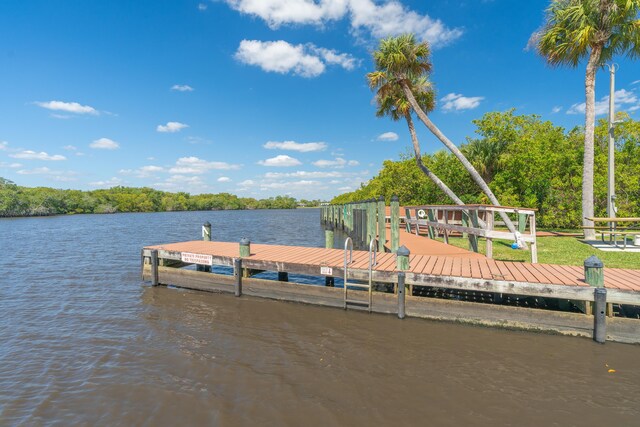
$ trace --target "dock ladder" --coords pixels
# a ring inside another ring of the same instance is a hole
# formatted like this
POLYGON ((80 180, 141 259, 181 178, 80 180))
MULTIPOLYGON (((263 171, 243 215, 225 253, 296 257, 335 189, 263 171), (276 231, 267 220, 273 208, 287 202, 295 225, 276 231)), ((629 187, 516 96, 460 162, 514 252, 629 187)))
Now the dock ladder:
POLYGON ((344 307, 346 310, 349 306, 365 308, 370 312, 372 311, 372 293, 373 289, 372 282, 373 266, 377 264, 376 257, 376 249, 377 239, 372 239, 369 246, 369 276, 367 284, 355 283, 348 283, 348 267, 353 261, 353 244, 351 238, 347 237, 345 241, 344 260, 344 307), (368 301, 349 299, 348 294, 349 287, 354 288, 366 289, 368 292, 368 301))

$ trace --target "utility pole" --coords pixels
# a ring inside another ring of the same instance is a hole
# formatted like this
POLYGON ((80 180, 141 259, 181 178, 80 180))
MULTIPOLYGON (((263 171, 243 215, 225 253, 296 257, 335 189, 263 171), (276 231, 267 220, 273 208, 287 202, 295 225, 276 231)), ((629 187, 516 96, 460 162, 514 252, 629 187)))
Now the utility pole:
MULTIPOLYGON (((615 139, 614 131, 615 121, 615 74, 617 66, 616 64, 607 65, 610 73, 610 85, 609 108, 608 135, 609 133, 608 156, 608 180, 607 203, 607 213, 608 217, 613 218, 616 216, 615 201, 615 139)), ((614 223, 609 223, 610 228, 613 228, 614 223)))

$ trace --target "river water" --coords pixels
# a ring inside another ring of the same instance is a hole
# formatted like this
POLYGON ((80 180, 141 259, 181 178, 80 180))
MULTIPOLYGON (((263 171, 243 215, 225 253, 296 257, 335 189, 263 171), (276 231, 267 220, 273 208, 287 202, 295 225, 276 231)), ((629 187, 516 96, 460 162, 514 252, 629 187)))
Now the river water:
POLYGON ((146 245, 199 239, 202 222, 211 221, 214 240, 237 241, 246 235, 252 242, 323 246, 324 239, 317 209, 288 211, 197 212, 68 216, 0 220, 0 425, 220 425, 225 426, 248 425, 402 425, 625 426, 640 425, 640 346, 609 343, 600 346, 586 339, 492 329, 332 309, 298 304, 148 286, 139 280, 140 248, 146 245))

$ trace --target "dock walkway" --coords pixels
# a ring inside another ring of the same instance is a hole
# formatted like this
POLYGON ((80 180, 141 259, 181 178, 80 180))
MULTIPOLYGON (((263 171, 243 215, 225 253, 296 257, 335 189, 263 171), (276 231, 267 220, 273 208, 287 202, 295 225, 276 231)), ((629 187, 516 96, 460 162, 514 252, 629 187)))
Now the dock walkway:
POLYGON ((383 283, 397 285, 397 293, 371 292, 376 288, 368 286, 369 301, 367 307, 370 312, 396 314, 401 318, 406 316, 536 331, 550 331, 566 335, 592 337, 600 342, 607 340, 640 344, 640 319, 604 316, 604 304, 640 306, 640 270, 604 268, 604 289, 591 287, 584 282, 582 269, 578 267, 496 261, 482 256, 473 257, 411 254, 407 271, 397 270, 398 255, 388 253, 376 253, 376 262, 369 274, 369 263, 373 253, 355 250, 344 274, 345 250, 293 246, 252 244, 248 253, 246 245, 228 242, 192 241, 144 247, 142 251, 142 279, 151 281, 155 285, 162 284, 197 290, 228 293, 341 308, 346 308, 347 292, 356 292, 349 299, 368 293, 333 286, 330 277, 347 277, 350 289, 360 283, 383 283), (461 291, 537 297, 581 304, 587 309, 593 301, 596 308, 594 315, 588 314, 413 296, 412 286, 423 286, 461 291), (307 285, 289 282, 289 273, 325 277, 326 286, 307 285), (208 266, 233 266, 233 275, 213 273, 208 266), (261 271, 278 272, 278 280, 267 280, 251 276, 261 271), (197 271, 180 267, 198 264, 197 271), (405 285, 410 291, 405 296, 405 285))

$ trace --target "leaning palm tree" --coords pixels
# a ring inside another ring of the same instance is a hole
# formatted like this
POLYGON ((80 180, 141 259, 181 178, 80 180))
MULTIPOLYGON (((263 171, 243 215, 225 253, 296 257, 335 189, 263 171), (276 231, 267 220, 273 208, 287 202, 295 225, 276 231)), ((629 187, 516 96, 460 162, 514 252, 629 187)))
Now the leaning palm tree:
MULTIPOLYGON (((426 42, 417 42, 413 34, 406 34, 395 37, 391 37, 381 40, 378 50, 374 52, 374 61, 378 76, 378 88, 386 85, 400 87, 411 107, 418 117, 424 124, 459 160, 492 204, 499 206, 499 202, 487 184, 473 166, 454 143, 449 140, 429 118, 414 95, 413 83, 422 77, 426 78, 431 71, 432 66, 429 59, 430 49, 426 42)), ((505 224, 511 232, 516 233, 514 225, 506 213, 500 213, 505 224)))
MULTIPOLYGON (((583 59, 587 58, 585 81, 585 126, 582 201, 583 227, 593 227, 593 222, 585 218, 594 216, 594 192, 593 188, 594 172, 595 93, 595 84, 596 72, 605 62, 611 60, 616 54, 624 54, 632 58, 640 56, 640 0, 553 0, 547 11, 547 17, 542 29, 533 34, 531 41, 552 66, 567 65, 575 68, 583 59)), ((584 228, 585 239, 595 239, 595 231, 591 228, 584 228)))
MULTIPOLYGON (((411 107, 399 86, 383 85, 379 85, 383 80, 379 71, 366 74, 369 84, 372 89, 377 89, 376 96, 376 101, 378 108, 376 114, 378 117, 389 116, 392 120, 397 121, 404 118, 408 126, 414 151, 417 166, 436 186, 458 205, 464 205, 465 203, 434 173, 423 163, 421 153, 420 145, 411 115, 412 111, 411 107)), ((412 83, 417 101, 424 110, 429 111, 433 110, 435 103, 435 95, 430 83, 426 78, 422 77, 412 83)))

